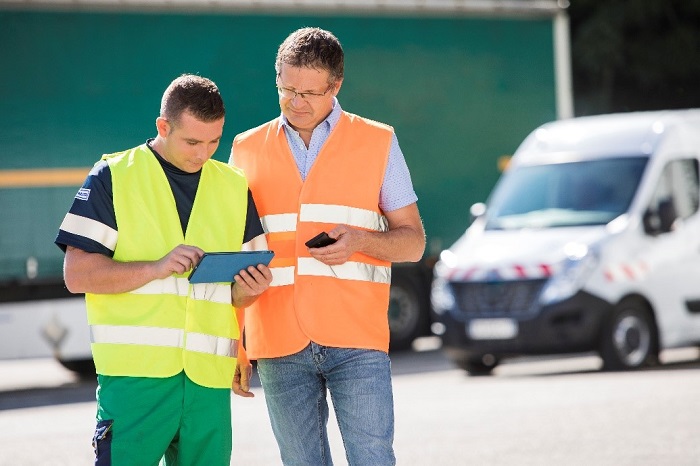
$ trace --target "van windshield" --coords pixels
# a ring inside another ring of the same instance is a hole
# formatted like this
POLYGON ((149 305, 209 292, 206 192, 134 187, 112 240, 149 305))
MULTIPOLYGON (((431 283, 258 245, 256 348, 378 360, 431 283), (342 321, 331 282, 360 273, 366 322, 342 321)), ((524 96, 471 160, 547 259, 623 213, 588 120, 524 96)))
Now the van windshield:
POLYGON ((507 229, 558 227, 606 224, 627 211, 635 193, 649 157, 625 157, 518 167, 506 172, 497 185, 488 205, 486 229, 507 229))

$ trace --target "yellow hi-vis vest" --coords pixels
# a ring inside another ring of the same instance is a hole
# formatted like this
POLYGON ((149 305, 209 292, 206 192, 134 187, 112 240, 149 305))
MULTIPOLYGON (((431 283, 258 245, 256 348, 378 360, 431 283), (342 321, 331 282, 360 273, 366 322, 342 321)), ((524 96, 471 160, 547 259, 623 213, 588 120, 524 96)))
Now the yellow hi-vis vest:
MULTIPOLYGON (((238 342, 240 331, 231 299, 231 283, 190 284, 185 274, 155 280, 131 292, 119 294, 85 294, 92 341, 91 345, 97 373, 114 376, 153 377, 170 377, 184 371, 193 382, 206 387, 230 388, 235 368, 238 342)), ((247 183, 241 171, 212 159, 204 165, 184 238, 171 188, 161 165, 146 144, 127 151, 103 156, 110 168, 113 187, 113 201, 118 229, 118 237, 113 259, 120 262, 159 260, 179 244, 195 245, 206 251, 240 251, 244 232, 247 207, 247 183)))
POLYGON ((388 352, 389 338, 388 311, 391 264, 361 253, 354 253, 344 265, 328 266, 311 257, 304 243, 323 230, 327 231, 340 224, 369 231, 386 231, 388 224, 378 205, 394 129, 386 125, 343 112, 336 126, 319 153, 305 181, 301 178, 278 119, 243 133, 235 138, 233 148, 235 163, 245 171, 265 231, 268 247, 276 252, 270 267, 274 278, 269 288, 246 311, 246 352, 251 359, 278 357, 298 352, 311 342, 333 347, 373 349, 388 352))

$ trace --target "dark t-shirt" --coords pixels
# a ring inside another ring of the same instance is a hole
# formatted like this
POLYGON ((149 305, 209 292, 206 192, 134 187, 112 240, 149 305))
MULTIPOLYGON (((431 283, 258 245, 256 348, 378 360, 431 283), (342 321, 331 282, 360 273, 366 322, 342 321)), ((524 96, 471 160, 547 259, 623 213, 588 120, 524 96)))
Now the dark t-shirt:
MULTIPOLYGON (((113 202, 111 173, 107 161, 100 161, 92 169, 82 187, 78 192, 69 211, 70 214, 97 222, 103 227, 118 231, 113 202)), ((168 180, 173 193, 183 233, 185 233, 201 175, 201 171, 194 173, 188 173, 179 169, 165 160, 151 148, 152 152, 160 163, 168 180)), ((65 253, 67 245, 92 253, 100 253, 112 258, 114 251, 100 242, 80 234, 59 229, 55 242, 65 253)), ((248 203, 243 243, 247 242, 263 233, 263 229, 250 190, 248 190, 248 203)))

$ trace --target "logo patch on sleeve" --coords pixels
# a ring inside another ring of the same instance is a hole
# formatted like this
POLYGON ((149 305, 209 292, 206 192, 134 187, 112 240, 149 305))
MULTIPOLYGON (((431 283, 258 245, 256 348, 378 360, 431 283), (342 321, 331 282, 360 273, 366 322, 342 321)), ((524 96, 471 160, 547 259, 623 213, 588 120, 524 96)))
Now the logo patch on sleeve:
POLYGON ((84 188, 80 188, 77 193, 75 197, 76 199, 85 201, 88 200, 90 193, 90 189, 84 188))

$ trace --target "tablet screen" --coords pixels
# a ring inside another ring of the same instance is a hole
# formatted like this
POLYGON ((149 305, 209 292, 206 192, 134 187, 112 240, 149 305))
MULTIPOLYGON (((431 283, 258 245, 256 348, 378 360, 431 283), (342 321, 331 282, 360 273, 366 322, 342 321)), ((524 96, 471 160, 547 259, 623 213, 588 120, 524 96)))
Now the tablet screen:
POLYGON ((238 252, 221 252, 205 253, 195 268, 193 269, 188 278, 191 283, 207 283, 234 282, 233 277, 246 267, 262 264, 268 265, 275 253, 271 251, 240 251, 238 252))

